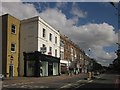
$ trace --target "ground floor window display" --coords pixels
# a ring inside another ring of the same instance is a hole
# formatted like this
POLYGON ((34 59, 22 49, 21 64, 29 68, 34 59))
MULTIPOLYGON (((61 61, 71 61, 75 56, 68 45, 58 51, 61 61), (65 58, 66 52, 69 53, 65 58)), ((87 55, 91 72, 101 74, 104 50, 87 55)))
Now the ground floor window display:
POLYGON ((39 76, 37 77, 42 76, 47 76, 60 75, 59 64, 60 66, 60 59, 55 57, 43 54, 40 54, 42 53, 35 51, 37 52, 28 53, 24 53, 24 76, 39 76))

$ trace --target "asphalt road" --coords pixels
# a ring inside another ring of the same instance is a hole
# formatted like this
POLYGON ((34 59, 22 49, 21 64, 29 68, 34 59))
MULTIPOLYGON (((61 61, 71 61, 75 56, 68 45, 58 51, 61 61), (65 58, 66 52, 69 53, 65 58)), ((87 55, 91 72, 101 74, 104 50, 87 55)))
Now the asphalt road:
POLYGON ((58 77, 60 76, 56 77, 56 76, 50 78, 50 77, 37 78, 33 78, 32 80, 32 78, 26 79, 26 78, 22 80, 21 79, 18 83, 18 80, 14 80, 14 81, 7 80, 3 82, 3 90, 34 90, 38 89, 39 90, 44 89, 57 90, 65 88, 71 88, 69 87, 74 86, 75 83, 79 80, 83 81, 84 79, 85 77, 86 79, 86 74, 82 74, 80 75, 66 76, 58 77))
MULTIPOLYGON (((113 74, 104 74, 99 76, 98 76, 94 79, 89 82, 83 84, 79 84, 78 86, 71 90, 75 90, 86 89, 91 89, 95 90, 102 89, 109 89, 116 90, 115 85, 116 78, 117 80, 119 75, 113 74)), ((118 89, 119 90, 120 90, 120 88, 118 89)))
POLYGON ((47 77, 48 78, 50 79, 46 79, 46 77, 45 78, 37 78, 29 80, 27 79, 25 80, 24 78, 23 82, 21 79, 21 83, 15 82, 10 83, 6 82, 6 84, 3 84, 3 88, 4 86, 3 90, 40 90, 44 89, 47 90, 45 89, 56 90, 63 90, 63 89, 67 90, 71 90, 92 89, 90 88, 97 90, 101 88, 101 89, 104 88, 108 89, 116 87, 115 86, 115 82, 119 75, 113 74, 102 74, 100 75, 95 77, 95 79, 89 80, 84 79, 86 78, 86 75, 74 76, 75 77, 69 76, 67 77, 69 78, 63 77, 58 77, 60 78, 54 77, 50 77, 52 78, 47 77))

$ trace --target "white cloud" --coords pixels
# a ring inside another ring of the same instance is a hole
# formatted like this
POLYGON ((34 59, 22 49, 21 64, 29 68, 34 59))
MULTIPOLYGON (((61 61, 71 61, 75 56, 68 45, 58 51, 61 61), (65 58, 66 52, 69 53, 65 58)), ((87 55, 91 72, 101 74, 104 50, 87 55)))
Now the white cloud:
POLYGON ((67 2, 59 2, 57 3, 56 4, 57 9, 58 8, 62 8, 66 6, 67 2))
POLYGON ((32 4, 24 4, 20 2, 2 2, 2 14, 8 13, 20 19, 31 17, 35 16, 39 14, 36 10, 32 4))
POLYGON ((103 47, 111 46, 112 45, 117 42, 118 36, 117 38, 117 34, 114 31, 114 27, 110 25, 109 24, 104 22, 100 24, 93 24, 89 23, 89 24, 77 27, 78 26, 74 26, 75 22, 75 20, 73 19, 67 19, 65 15, 63 13, 56 9, 47 9, 47 10, 43 12, 40 14, 42 18, 43 18, 53 26, 56 27, 57 30, 60 30, 61 33, 66 35, 70 37, 73 41, 80 45, 80 47, 84 49, 85 50, 86 50, 91 47, 95 54, 96 52, 96 57, 98 60, 99 62, 100 60, 102 64, 103 62, 101 61, 105 61, 107 63, 113 61, 116 56, 114 52, 108 54, 108 53, 104 51, 103 47))
POLYGON ((73 15, 78 17, 79 18, 85 18, 87 16, 87 12, 85 12, 76 7, 73 7, 72 10, 72 12, 71 12, 73 15))
MULTIPOLYGON (((114 31, 114 27, 110 25, 109 24, 104 22, 100 24, 93 23, 95 24, 90 23, 86 25, 80 26, 79 27, 75 26, 75 24, 77 21, 77 16, 75 19, 75 17, 71 19, 67 19, 65 14, 63 14, 60 10, 56 9, 51 9, 49 8, 42 12, 43 13, 38 13, 32 4, 24 4, 20 2, 18 3, 11 2, 11 3, 4 2, 3 4, 2 2, 2 14, 4 13, 8 13, 20 19, 32 17, 38 15, 39 15, 47 22, 58 30, 60 30, 61 33, 66 35, 72 39, 75 43, 79 44, 79 46, 85 50, 88 50, 90 48, 93 50, 97 57, 99 62, 104 63, 104 64, 112 61, 116 56, 114 52, 108 53, 105 51, 104 51, 103 47, 111 46, 113 44, 117 42, 117 35, 114 31)), ((85 12, 83 15, 83 12, 81 10, 75 9, 75 12, 74 10, 73 14, 78 16, 79 17, 84 17, 86 16, 85 12)))

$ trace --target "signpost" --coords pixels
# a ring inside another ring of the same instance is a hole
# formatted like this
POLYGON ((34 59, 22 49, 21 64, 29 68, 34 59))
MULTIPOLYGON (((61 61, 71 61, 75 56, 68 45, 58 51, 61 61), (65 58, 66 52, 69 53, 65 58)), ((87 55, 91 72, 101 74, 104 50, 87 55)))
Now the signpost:
POLYGON ((45 53, 46 51, 46 47, 40 47, 40 51, 41 53, 45 53))

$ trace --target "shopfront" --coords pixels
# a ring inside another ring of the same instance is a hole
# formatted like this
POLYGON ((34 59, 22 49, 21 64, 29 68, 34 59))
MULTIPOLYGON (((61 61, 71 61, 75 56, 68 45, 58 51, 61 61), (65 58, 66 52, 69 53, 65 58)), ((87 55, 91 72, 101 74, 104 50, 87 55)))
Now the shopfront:
POLYGON ((28 53, 24 53, 24 76, 38 76, 36 77, 43 76, 47 76, 60 75, 59 67, 60 63, 60 59, 55 57, 43 54, 40 54, 42 53, 35 51, 37 52, 28 53))

